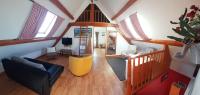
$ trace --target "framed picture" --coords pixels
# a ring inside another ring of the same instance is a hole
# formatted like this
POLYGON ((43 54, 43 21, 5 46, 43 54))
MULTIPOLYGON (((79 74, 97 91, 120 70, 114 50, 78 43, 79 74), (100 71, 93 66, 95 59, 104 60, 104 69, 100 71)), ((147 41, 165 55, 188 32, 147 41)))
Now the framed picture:
POLYGON ((92 28, 75 28, 74 31, 74 37, 79 38, 80 36, 83 37, 88 37, 92 35, 92 28))

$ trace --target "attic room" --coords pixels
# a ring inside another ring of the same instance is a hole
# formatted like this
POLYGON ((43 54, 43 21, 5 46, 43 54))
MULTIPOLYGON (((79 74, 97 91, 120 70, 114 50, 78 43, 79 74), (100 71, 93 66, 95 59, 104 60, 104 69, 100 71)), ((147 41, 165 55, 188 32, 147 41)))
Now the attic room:
POLYGON ((0 0, 0 10, 1 14, 0 19, 0 93, 2 95, 200 95, 200 40, 200 0, 0 0))

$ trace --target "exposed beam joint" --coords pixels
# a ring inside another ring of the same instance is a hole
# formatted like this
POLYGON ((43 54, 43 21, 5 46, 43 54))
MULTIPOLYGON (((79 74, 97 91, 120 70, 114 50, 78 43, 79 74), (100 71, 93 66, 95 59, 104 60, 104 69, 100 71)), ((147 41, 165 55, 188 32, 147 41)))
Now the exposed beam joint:
POLYGON ((130 0, 119 10, 120 11, 116 13, 112 18, 112 20, 114 20, 126 11, 130 6, 134 4, 137 0, 130 0))
POLYGON ((74 18, 72 14, 61 4, 59 0, 49 0, 63 12, 71 19, 74 20, 74 18))
POLYGON ((57 39, 53 45, 54 48, 58 43, 69 30, 71 27, 72 26, 71 23, 69 23, 66 28, 63 32, 57 39))

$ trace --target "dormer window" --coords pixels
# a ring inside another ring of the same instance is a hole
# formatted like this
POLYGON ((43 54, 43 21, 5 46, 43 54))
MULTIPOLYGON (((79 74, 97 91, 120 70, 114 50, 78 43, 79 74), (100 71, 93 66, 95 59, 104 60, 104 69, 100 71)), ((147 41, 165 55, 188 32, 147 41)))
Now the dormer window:
POLYGON ((36 3, 33 3, 33 6, 29 16, 21 33, 19 37, 21 39, 28 39, 37 38, 52 37, 62 23, 64 19, 47 10, 47 9, 40 5, 36 3))
POLYGON ((35 38, 43 37, 47 37, 48 33, 49 34, 53 27, 56 21, 57 17, 56 15, 48 11, 44 20, 42 24, 39 29, 38 33, 36 34, 35 38))

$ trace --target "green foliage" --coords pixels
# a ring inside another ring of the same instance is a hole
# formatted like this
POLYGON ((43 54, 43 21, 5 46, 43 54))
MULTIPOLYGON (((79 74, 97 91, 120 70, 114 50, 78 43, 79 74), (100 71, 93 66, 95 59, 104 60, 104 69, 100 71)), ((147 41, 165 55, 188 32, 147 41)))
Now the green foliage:
POLYGON ((181 42, 183 42, 184 39, 175 37, 173 36, 167 36, 168 38, 181 42))
POLYGON ((178 34, 184 37, 182 40, 182 38, 178 38, 173 36, 166 36, 169 38, 180 42, 184 42, 186 44, 190 41, 195 41, 197 37, 198 38, 199 37, 196 31, 195 32, 193 28, 200 25, 200 15, 198 14, 197 13, 196 18, 192 19, 188 19, 190 18, 186 17, 187 15, 187 9, 186 7, 184 14, 179 17, 179 22, 170 21, 171 24, 174 24, 179 26, 180 27, 172 28, 173 32, 174 31, 178 34))

